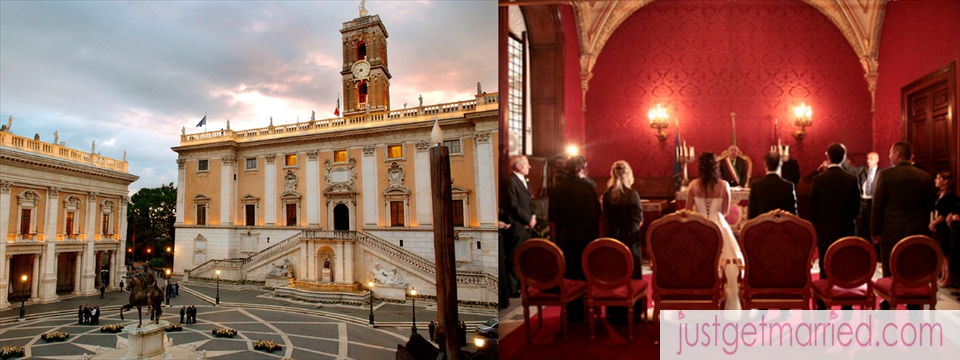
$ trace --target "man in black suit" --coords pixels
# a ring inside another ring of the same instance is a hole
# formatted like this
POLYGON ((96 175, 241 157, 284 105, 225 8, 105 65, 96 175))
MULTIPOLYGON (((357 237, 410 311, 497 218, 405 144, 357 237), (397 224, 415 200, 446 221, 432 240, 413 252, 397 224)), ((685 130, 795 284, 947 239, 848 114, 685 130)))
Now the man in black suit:
POLYGON ((719 165, 721 173, 721 178, 728 182, 731 187, 746 187, 747 183, 747 165, 745 160, 739 157, 740 153, 739 148, 735 145, 731 145, 728 151, 728 157, 721 161, 720 161, 719 165), (730 171, 732 167, 733 172, 730 171))
MULTIPOLYGON (((827 276, 825 269, 825 254, 830 245, 842 237, 854 236, 856 232, 855 219, 860 211, 860 189, 856 177, 844 171, 841 166, 846 157, 846 149, 842 144, 834 143, 827 148, 827 153, 830 163, 823 173, 814 177, 810 197, 810 215, 817 234, 819 260, 820 278, 824 280, 827 276)), ((823 303, 818 300, 818 305, 823 309, 823 303)))
POLYGON ((515 248, 531 237, 531 230, 536 226, 536 217, 531 206, 531 195, 526 178, 530 169, 530 165, 526 156, 520 155, 510 157, 510 168, 512 172, 507 177, 505 186, 508 193, 508 202, 504 207, 510 225, 508 230, 509 238, 505 241, 507 270, 510 283, 510 297, 518 297, 520 284, 513 265, 513 255, 515 248))
POLYGON ((857 235, 865 239, 872 239, 870 228, 870 221, 874 192, 876 188, 876 181, 880 172, 879 163, 879 157, 878 153, 872 151, 867 154, 867 165, 858 168, 858 181, 860 185, 862 194, 860 214, 857 219, 857 235))
POLYGON ((782 178, 794 184, 795 187, 798 184, 801 177, 799 165, 796 159, 792 158, 788 152, 784 152, 782 156, 783 162, 781 169, 782 178))
POLYGON ((781 166, 781 158, 779 153, 775 152, 768 152, 764 157, 767 173, 765 177, 753 183, 750 191, 748 207, 748 219, 752 219, 767 212, 777 209, 781 209, 796 215, 797 209, 795 190, 794 184, 782 178, 777 172, 781 166))
MULTIPOLYGON (((586 162, 584 158, 579 156, 574 156, 566 160, 565 166, 568 175, 567 179, 560 182, 550 193, 549 206, 549 220, 555 224, 555 241, 563 252, 566 264, 565 278, 581 280, 585 280, 581 259, 585 247, 592 241, 599 237, 599 219, 602 211, 598 195, 595 190, 584 178, 586 174, 586 162)), ((568 308, 571 321, 578 321, 583 319, 583 306, 571 303, 568 308)))
MULTIPOLYGON (((913 235, 932 235, 928 227, 934 199, 934 182, 928 173, 911 165, 912 147, 908 142, 897 142, 891 147, 889 156, 892 167, 880 171, 875 188, 870 226, 873 234, 873 240, 880 243, 884 277, 891 276, 889 266, 891 252, 894 245, 905 237, 913 235)), ((881 302, 881 308, 885 307, 885 302, 881 302)))

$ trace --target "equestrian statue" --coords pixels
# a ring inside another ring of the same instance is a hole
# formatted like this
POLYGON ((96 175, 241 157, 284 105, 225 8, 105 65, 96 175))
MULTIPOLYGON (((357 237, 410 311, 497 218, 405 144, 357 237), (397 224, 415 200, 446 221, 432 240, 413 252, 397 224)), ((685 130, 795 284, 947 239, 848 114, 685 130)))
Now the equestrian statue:
POLYGON ((147 306, 150 311, 155 311, 155 324, 158 324, 162 313, 162 307, 164 295, 163 291, 158 285, 155 275, 149 271, 137 274, 130 277, 125 289, 130 292, 129 304, 125 305, 121 308, 121 320, 124 320, 123 312, 137 306, 139 320, 138 329, 142 324, 142 306, 147 306))

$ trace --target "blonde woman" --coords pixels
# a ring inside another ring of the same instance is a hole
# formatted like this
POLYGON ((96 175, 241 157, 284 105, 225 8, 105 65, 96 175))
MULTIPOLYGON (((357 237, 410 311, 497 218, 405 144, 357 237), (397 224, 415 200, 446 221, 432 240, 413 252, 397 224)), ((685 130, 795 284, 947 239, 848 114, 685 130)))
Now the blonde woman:
MULTIPOLYGON (((634 259, 634 272, 632 278, 637 279, 642 279, 641 255, 642 251, 641 244, 640 228, 643 222, 643 215, 641 205, 641 200, 637 191, 631 188, 634 178, 630 165, 626 161, 618 160, 612 166, 610 172, 611 176, 606 189, 602 196, 603 209, 607 224, 607 236, 619 240, 630 248, 634 259)), ((618 323, 625 323, 628 313, 626 307, 607 307, 608 321, 618 323)), ((635 310, 636 317, 642 312, 639 303, 635 310)))

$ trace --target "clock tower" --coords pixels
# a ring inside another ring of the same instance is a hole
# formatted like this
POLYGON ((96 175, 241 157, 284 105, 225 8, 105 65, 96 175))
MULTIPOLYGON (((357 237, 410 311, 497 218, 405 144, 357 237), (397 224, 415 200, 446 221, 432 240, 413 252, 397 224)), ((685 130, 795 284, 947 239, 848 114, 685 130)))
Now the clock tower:
POLYGON ((386 42, 388 34, 378 15, 368 15, 366 10, 362 4, 360 10, 360 17, 344 23, 341 30, 343 46, 343 65, 341 73, 343 81, 343 116, 364 113, 368 111, 378 111, 389 110, 389 81, 392 77, 388 69, 386 42))

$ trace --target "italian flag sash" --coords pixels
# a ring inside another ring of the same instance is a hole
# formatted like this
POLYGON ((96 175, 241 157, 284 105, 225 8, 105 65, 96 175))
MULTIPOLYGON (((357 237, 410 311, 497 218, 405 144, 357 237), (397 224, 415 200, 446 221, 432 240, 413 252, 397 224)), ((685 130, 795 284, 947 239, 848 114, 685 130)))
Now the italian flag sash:
POLYGON ((728 170, 737 183, 737 185, 741 185, 742 181, 739 175, 735 169, 729 157, 724 159, 725 164, 728 170))

